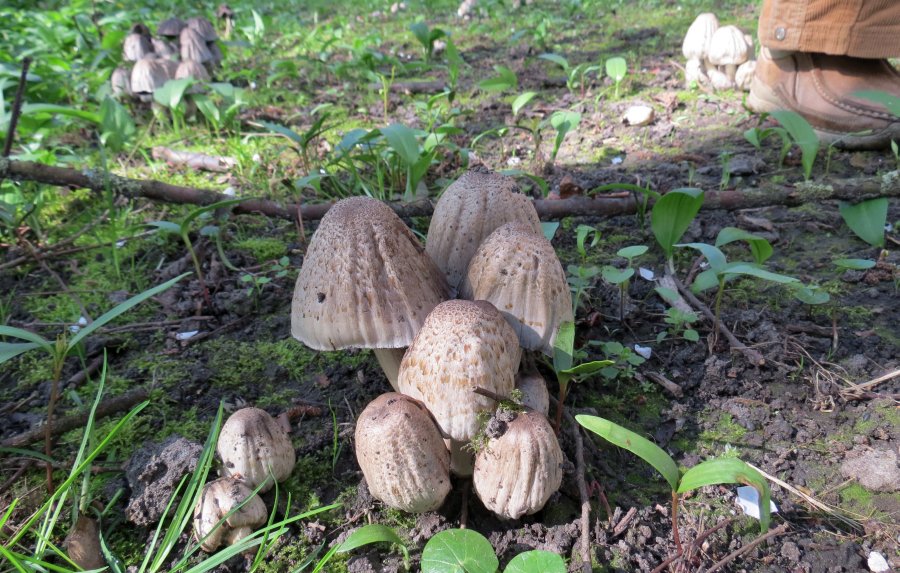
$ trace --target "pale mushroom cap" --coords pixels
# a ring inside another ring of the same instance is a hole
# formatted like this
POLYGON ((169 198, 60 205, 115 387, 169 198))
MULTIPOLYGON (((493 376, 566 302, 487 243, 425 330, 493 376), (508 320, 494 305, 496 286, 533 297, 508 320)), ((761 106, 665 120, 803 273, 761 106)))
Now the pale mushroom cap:
POLYGON ((535 233, 542 233, 540 220, 530 200, 520 192, 514 180, 510 177, 496 173, 485 173, 468 171, 446 189, 436 205, 426 240, 426 250, 447 278, 452 287, 457 287, 464 275, 469 262, 483 240, 502 224, 509 222, 522 222, 530 225, 535 233))
POLYGON ((431 511, 440 507, 450 490, 450 453, 446 448, 436 423, 422 402, 401 394, 387 393, 378 397, 365 408, 358 419, 355 432, 356 456, 372 495, 391 507, 412 513, 431 511))
POLYGON ((182 60, 192 60, 202 63, 212 60, 212 56, 202 35, 192 28, 186 26, 180 35, 181 53, 182 60))
POLYGON ((282 482, 289 477, 296 461, 295 452, 285 429, 263 410, 255 408, 244 408, 231 415, 222 428, 217 445, 217 449, 224 466, 222 473, 245 483, 254 489, 265 482, 260 492, 268 491, 274 485, 274 481, 282 482), (269 472, 270 465, 272 473, 270 477, 269 472))
MULTIPOLYGON (((175 72, 175 79, 193 78, 199 82, 205 81, 209 81, 210 77, 205 67, 201 64, 192 60, 186 60, 179 64, 175 72)), ((205 91, 203 85, 199 84, 194 84, 187 89, 185 93, 201 93, 205 91)))
POLYGON ((172 17, 162 22, 157 29, 157 34, 161 36, 170 37, 178 37, 187 25, 184 21, 176 17, 172 17))
POLYGON ((719 28, 719 21, 715 14, 709 13, 703 13, 698 16, 690 27, 685 37, 682 48, 684 57, 689 60, 694 59, 703 59, 707 58, 708 53, 711 40, 713 36, 719 28))
POLYGON ((546 416, 549 414, 549 392, 545 380, 537 370, 529 370, 527 371, 520 371, 515 378, 515 388, 525 394, 522 403, 546 416))
POLYGON ((163 85, 170 79, 168 68, 164 60, 145 58, 137 61, 131 73, 131 86, 134 93, 151 93, 163 85))
POLYGON ((688 88, 692 82, 696 82, 700 84, 708 83, 708 79, 706 76, 705 68, 699 59, 690 59, 685 66, 685 80, 688 88))
POLYGON ((493 410, 497 405, 494 401, 472 392, 477 386, 508 397, 514 386, 514 379, 521 353, 515 333, 492 304, 484 301, 451 300, 438 305, 429 315, 405 355, 401 365, 398 383, 400 392, 422 401, 433 415, 442 429, 453 439, 466 442, 474 438, 480 427, 477 417, 480 412, 493 410))
POLYGON ((757 64, 757 60, 750 60, 738 66, 735 77, 735 83, 738 88, 744 91, 750 91, 755 73, 757 64))
POLYGON ((429 314, 440 302, 453 296, 453 291, 412 232, 386 204, 365 196, 341 200, 329 209, 311 240, 304 263, 297 278, 292 305, 292 335, 315 350, 334 350, 352 347, 371 348, 398 348, 408 346, 429 314))
POLYGON ((486 300, 492 303, 512 327, 518 337, 520 346, 529 350, 540 350, 549 355, 553 355, 553 346, 559 326, 562 322, 573 321, 571 293, 561 264, 550 242, 541 234, 535 233, 529 225, 522 223, 506 223, 499 227, 483 241, 472 258, 460 286, 460 297, 470 300, 486 300))
POLYGON ((723 72, 716 70, 708 70, 708 77, 713 88, 717 91, 726 91, 734 88, 734 82, 723 72))
POLYGON ((123 59, 127 61, 138 61, 154 53, 154 48, 151 40, 149 37, 136 33, 131 33, 126 36, 123 46, 123 59))
POLYGON ((397 391, 397 382, 399 374, 400 364, 407 348, 375 348, 373 351, 386 377, 394 390, 397 391))
POLYGON ((557 439, 547 419, 537 412, 523 412, 516 415, 515 419, 507 423, 507 429, 500 437, 489 439, 476 455, 473 485, 478 496, 489 510, 504 518, 517 519, 523 515, 535 513, 541 509, 553 493, 559 489, 562 479, 564 458, 557 439))
POLYGON ((708 55, 708 60, 715 65, 738 65, 746 61, 748 57, 748 47, 742 31, 734 25, 727 25, 719 28, 713 36, 708 55))
POLYGON ((156 53, 158 57, 167 58, 178 53, 172 45, 166 41, 158 38, 153 38, 152 43, 154 52, 156 53))
POLYGON ((207 42, 217 40, 218 36, 214 26, 209 20, 203 17, 195 17, 187 19, 186 23, 187 27, 193 29, 199 33, 203 40, 207 42))
POLYGON ((132 93, 130 74, 131 76, 131 71, 121 67, 115 69, 111 75, 110 80, 113 95, 118 96, 123 94, 131 96, 133 92, 132 93))
POLYGON ((208 534, 210 534, 201 545, 202 550, 209 552, 215 551, 222 542, 233 543, 246 536, 246 531, 241 535, 233 535, 234 530, 245 528, 257 528, 267 521, 267 511, 264 503, 258 495, 253 494, 253 490, 243 483, 231 478, 224 477, 209 483, 204 486, 194 511, 194 537, 199 542, 208 534), (213 529, 222 518, 252 494, 251 499, 235 512, 217 529, 213 529))

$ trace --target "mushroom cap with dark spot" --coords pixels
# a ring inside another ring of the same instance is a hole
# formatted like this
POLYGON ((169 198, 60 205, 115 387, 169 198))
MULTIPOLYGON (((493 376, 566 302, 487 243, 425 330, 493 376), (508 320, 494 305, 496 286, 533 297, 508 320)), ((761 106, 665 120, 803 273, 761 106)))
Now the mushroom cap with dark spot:
POLYGON ((265 411, 257 408, 243 408, 231 415, 223 426, 217 444, 217 451, 226 469, 222 473, 244 482, 254 489, 265 482, 260 492, 268 491, 274 485, 274 481, 283 482, 291 473, 296 461, 296 455, 287 432, 277 421, 265 411), (270 477, 269 470, 270 465, 272 473, 270 477))

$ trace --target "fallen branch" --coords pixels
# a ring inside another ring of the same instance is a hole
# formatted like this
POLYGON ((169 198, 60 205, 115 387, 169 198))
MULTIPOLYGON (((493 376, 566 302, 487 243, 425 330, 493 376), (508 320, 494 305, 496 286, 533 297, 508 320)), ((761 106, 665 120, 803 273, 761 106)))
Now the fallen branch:
MULTIPOLYGON (((445 83, 442 81, 399 81, 390 83, 389 92, 402 93, 409 95, 416 93, 437 93, 445 91, 445 83)), ((370 83, 369 88, 373 90, 382 90, 384 86, 380 83, 370 83)))
MULTIPOLYGON (((95 419, 106 417, 130 408, 148 398, 150 393, 144 388, 137 388, 126 393, 103 401, 96 408, 95 419)), ((11 448, 23 448, 43 439, 45 435, 45 424, 23 433, 9 438, 0 442, 0 447, 11 448)), ((57 435, 85 426, 90 415, 90 410, 53 421, 50 428, 50 436, 57 435)))
POLYGON ((158 160, 165 160, 166 162, 176 166, 186 165, 194 169, 215 172, 228 172, 235 166, 236 161, 233 157, 223 156, 214 156, 198 152, 180 151, 164 146, 157 146, 152 149, 152 158, 158 160))
POLYGON ((648 371, 643 374, 679 398, 684 396, 683 391, 679 385, 669 380, 664 376, 656 372, 648 371))

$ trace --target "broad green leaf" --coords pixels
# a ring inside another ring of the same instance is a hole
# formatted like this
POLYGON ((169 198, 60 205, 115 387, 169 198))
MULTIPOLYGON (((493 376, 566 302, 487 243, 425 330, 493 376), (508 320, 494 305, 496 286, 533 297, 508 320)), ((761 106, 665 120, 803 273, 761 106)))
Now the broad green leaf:
POLYGON ((699 341, 699 336, 698 332, 692 329, 688 329, 683 332, 683 337, 687 340, 694 342, 699 341))
MULTIPOLYGON (((70 108, 65 106, 50 104, 36 103, 38 104, 24 104, 21 108, 21 115, 24 116, 44 114, 56 114, 67 115, 87 120, 99 125, 101 122, 100 116, 94 113, 70 108)), ((10 119, 11 113, 0 114, 0 125, 8 124, 10 119)))
POLYGON ((378 542, 383 542, 399 544, 407 560, 409 559, 408 551, 395 531, 389 527, 378 524, 371 524, 362 527, 351 534, 349 538, 340 546, 339 553, 344 553, 365 545, 378 542))
POLYGON ((536 92, 529 91, 521 94, 513 101, 512 106, 513 115, 516 116, 522 108, 526 104, 537 95, 536 92))
POLYGON ((642 255, 647 252, 648 248, 647 246, 639 245, 627 247, 621 249, 617 252, 617 256, 624 257, 630 259, 632 259, 638 256, 642 255))
POLYGON ((42 347, 42 345, 35 343, 8 343, 0 342, 0 364, 20 354, 36 348, 42 347))
POLYGON ((167 289, 183 278, 192 273, 188 272, 180 275, 163 284, 143 292, 133 297, 118 305, 95 320, 90 324, 82 328, 68 343, 68 349, 71 350, 81 340, 92 333, 95 330, 147 299, 167 289))
POLYGON ((387 140, 390 145, 397 153, 406 166, 410 166, 416 164, 420 158, 418 143, 412 130, 404 125, 395 123, 380 130, 387 140))
POLYGON ((669 302, 673 302, 679 300, 679 295, 674 291, 665 287, 655 287, 654 290, 664 299, 669 302))
POLYGON ((495 65, 494 68, 500 75, 502 77, 507 80, 515 90, 518 86, 518 79, 516 74, 511 70, 503 66, 495 65))
POLYGON ((624 78, 627 72, 627 63, 625 59, 621 57, 615 57, 607 60, 605 66, 606 72, 608 76, 618 83, 624 78))
POLYGON ((577 415, 576 420, 584 427, 596 433, 608 441, 637 455, 657 469, 670 485, 673 491, 678 488, 679 478, 679 472, 675 463, 669 455, 658 446, 641 436, 605 419, 593 416, 583 415, 577 415))
POLYGON ((593 239, 590 244, 590 248, 596 246, 600 239, 600 232, 595 228, 588 225, 580 224, 576 229, 576 248, 583 259, 587 256, 586 252, 585 243, 587 236, 593 231, 593 239))
POLYGON ((213 101, 207 96, 203 94, 192 94, 192 98, 198 108, 207 120, 216 125, 220 124, 221 118, 220 111, 213 101))
POLYGON ((615 364, 615 361, 605 360, 600 360, 587 363, 584 363, 569 369, 560 371, 574 376, 589 375, 607 366, 615 364))
MULTIPOLYGON (((690 289, 693 294, 697 294, 711 288, 719 286, 719 281, 716 274, 711 268, 698 274, 695 278, 693 283, 691 284, 690 289)), ((726 280, 729 278, 726 274, 726 280)))
POLYGON ((830 295, 826 292, 817 289, 815 290, 808 288, 801 288, 796 291, 795 296, 797 299, 806 304, 816 305, 825 303, 830 300, 830 295))
POLYGON ((725 256, 719 249, 714 246, 703 243, 687 243, 674 245, 680 247, 689 247, 700 251, 706 258, 710 265, 711 269, 717 276, 721 276, 726 270, 726 260, 725 256))
POLYGON ((554 345, 553 362, 554 369, 558 372, 567 370, 571 368, 573 363, 574 345, 575 326, 573 321, 567 321, 560 325, 554 345))
POLYGON ((551 116, 550 121, 551 125, 557 132, 554 144, 554 149, 551 157, 551 161, 555 161, 558 152, 567 133, 578 126, 582 117, 580 113, 569 111, 557 111, 551 116))
POLYGON ((889 112, 896 116, 900 116, 900 98, 886 92, 877 90, 865 90, 853 92, 850 95, 858 97, 882 104, 887 108, 889 112))
POLYGON ((106 97, 100 107, 99 114, 101 118, 101 131, 107 145, 109 145, 113 151, 119 151, 127 140, 135 133, 135 124, 125 108, 112 98, 106 97))
POLYGON ((774 251, 770 243, 765 239, 740 229, 733 227, 725 227, 719 233, 716 240, 715 246, 720 247, 724 245, 735 241, 744 240, 748 242, 752 253, 757 263, 761 264, 771 257, 774 251))
POLYGON ((752 468, 742 461, 731 458, 721 458, 707 461, 700 464, 689 470, 682 478, 677 493, 681 493, 709 485, 733 483, 751 486, 759 492, 760 504, 760 525, 763 533, 767 532, 770 521, 770 491, 766 481, 759 472, 752 468))
POLYGON ((748 142, 758 149, 762 149, 761 148, 759 137, 760 131, 758 127, 754 127, 745 131, 743 135, 748 142))
POLYGON ((279 125, 263 121, 259 121, 258 124, 271 131, 285 136, 299 145, 304 145, 304 141, 301 135, 294 131, 286 127, 279 125))
POLYGON ((39 335, 26 330, 8 326, 0 325, 0 336, 9 336, 28 341, 44 348, 49 351, 53 348, 52 343, 39 335))
POLYGON ((150 226, 154 226, 167 231, 177 233, 181 233, 181 226, 175 223, 167 221, 154 221, 145 223, 150 226))
POLYGON ((519 554, 511 560, 504 571, 504 573, 566 573, 566 568, 565 563, 560 555, 548 551, 538 550, 531 550, 519 554))
POLYGON ((743 264, 734 266, 728 269, 727 273, 731 274, 750 275, 767 280, 784 284, 789 283, 795 283, 800 281, 795 278, 782 275, 748 265, 749 264, 743 264))
POLYGON ((503 91, 512 88, 514 85, 505 78, 501 77, 494 77, 476 83, 476 86, 485 91, 503 91))
POLYGON ((618 284, 623 283, 631 278, 634 274, 634 269, 630 268, 622 270, 617 269, 611 266, 604 266, 602 270, 602 275, 605 280, 612 284, 618 284))
POLYGON ((805 178, 809 179, 812 169, 819 147, 819 142, 818 137, 808 121, 798 113, 790 110, 774 110, 769 113, 773 117, 780 123, 800 147, 802 154, 802 162, 805 178))
POLYGON ((422 570, 431 573, 496 573, 499 566, 499 562, 490 543, 480 534, 471 530, 450 529, 440 532, 430 539, 423 550, 421 564, 422 570))
POLYGON ((832 261, 833 264, 843 269, 859 270, 863 270, 871 268, 875 266, 877 262, 863 259, 838 259, 832 261))
POLYGON ((541 222, 544 237, 551 242, 560 224, 559 222, 541 222))
POLYGON ((422 22, 417 22, 410 25, 409 28, 420 43, 427 51, 430 47, 430 36, 429 29, 426 23, 422 22))
POLYGON ((173 109, 177 108, 182 101, 185 91, 197 81, 191 77, 186 78, 169 80, 162 87, 157 89, 153 94, 154 100, 161 105, 173 109))
POLYGON ((867 243, 877 247, 883 247, 885 243, 885 227, 887 218, 888 200, 885 196, 864 201, 854 205, 843 201, 839 203, 841 213, 845 221, 853 232, 867 243))
POLYGON ((674 246, 681 238, 703 204, 704 194, 702 190, 685 188, 672 190, 664 195, 654 204, 651 214, 651 228, 657 240, 666 254, 667 259, 671 259, 674 246))
POLYGON ((568 61, 563 57, 556 54, 549 53, 545 53, 538 56, 538 58, 553 62, 561 66, 564 70, 568 70, 569 66, 568 61))

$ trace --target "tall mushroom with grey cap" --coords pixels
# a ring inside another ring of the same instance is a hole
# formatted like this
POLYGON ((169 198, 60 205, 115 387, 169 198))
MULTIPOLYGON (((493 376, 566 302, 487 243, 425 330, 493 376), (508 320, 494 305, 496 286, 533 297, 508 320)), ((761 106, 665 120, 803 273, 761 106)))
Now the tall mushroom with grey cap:
POLYGON ((137 61, 131 73, 131 88, 135 95, 140 97, 141 101, 151 101, 153 92, 164 85, 168 81, 174 78, 174 70, 170 70, 169 64, 173 64, 177 67, 176 63, 165 60, 150 58, 144 58, 137 61))
POLYGON ((403 348, 410 344, 431 310, 455 294, 440 271, 412 232, 388 206, 378 200, 366 197, 355 197, 338 201, 324 216, 310 242, 304 263, 298 275, 292 302, 292 335, 312 349, 331 351, 349 348, 372 348, 392 385, 396 387, 397 373, 383 357, 402 356, 403 348))
POLYGON ((180 63, 175 73, 175 79, 193 78, 198 82, 188 88, 185 93, 193 94, 194 93, 202 93, 206 90, 199 82, 210 81, 210 76, 205 67, 201 64, 192 60, 187 60, 180 63))
POLYGON ((195 30, 202 38, 206 42, 214 41, 218 39, 218 34, 216 33, 214 25, 207 19, 203 17, 194 17, 188 19, 186 22, 188 28, 195 30))
POLYGON ((123 95, 132 96, 133 94, 130 77, 131 71, 125 68, 119 67, 112 72, 110 79, 111 90, 114 97, 119 97, 123 95))
POLYGON ((267 513, 265 505, 260 497, 253 493, 253 489, 239 481, 228 477, 224 477, 207 484, 203 488, 194 511, 193 519, 194 527, 194 536, 204 551, 213 553, 221 544, 232 545, 253 533, 255 529, 266 523, 267 513), (240 508, 229 516, 220 527, 216 527, 220 520, 247 499, 240 508))
POLYGON ((719 28, 719 21, 715 14, 711 13, 703 13, 698 16, 690 27, 684 39, 682 48, 683 54, 688 61, 697 60, 703 63, 703 67, 707 71, 715 69, 715 65, 710 62, 708 58, 711 40, 713 36, 719 28))
POLYGON ((216 14, 217 19, 223 22, 225 26, 225 38, 228 39, 234 27, 234 12, 228 4, 223 2, 217 7, 216 14))
POLYGON ((710 45, 708 58, 710 62, 716 65, 725 67, 725 73, 730 81, 734 82, 737 67, 748 59, 748 47, 743 32, 734 25, 719 27, 713 36, 710 45))
POLYGON ((444 191, 434 210, 426 241, 426 251, 445 274, 451 286, 457 288, 465 273, 469 262, 483 240, 502 224, 509 222, 520 222, 530 225, 535 233, 542 233, 540 220, 529 198, 522 194, 512 178, 495 172, 468 171, 444 191))
POLYGON ((158 38, 153 38, 152 41, 153 49, 157 56, 163 58, 167 59, 174 55, 178 54, 180 50, 176 50, 174 46, 165 40, 158 38))
POLYGON ((129 34, 126 36, 123 47, 123 59, 129 61, 138 61, 153 54, 154 50, 150 30, 144 23, 137 23, 132 26, 129 34))
POLYGON ((502 224, 481 243, 470 262, 460 285, 460 297, 470 300, 487 300, 495 306, 515 331, 521 346, 528 350, 540 351, 551 356, 560 323, 573 320, 571 292, 560 262, 550 242, 541 234, 536 233, 529 224, 515 222, 502 224))
POLYGON ((488 509, 504 518, 517 519, 526 514, 533 514, 541 509, 553 493, 559 489, 562 479, 564 458, 557 439, 546 417, 535 411, 519 412, 500 411, 487 425, 487 441, 479 450, 475 459, 473 482, 476 493, 488 509))
POLYGON ((480 428, 478 414, 495 409, 495 402, 475 393, 473 389, 480 387, 505 396, 509 395, 514 386, 514 379, 521 353, 515 333, 495 307, 487 301, 452 300, 440 304, 430 313, 406 353, 401 364, 398 382, 399 391, 423 402, 450 439, 451 470, 464 478, 472 473, 472 455, 461 448, 475 437, 480 428))
POLYGON ((243 408, 231 415, 223 426, 218 439, 217 450, 223 462, 222 474, 244 482, 253 489, 262 484, 261 492, 268 491, 276 482, 281 482, 289 477, 296 461, 295 453, 289 437, 284 428, 264 410, 256 408, 243 408))
POLYGON ((187 26, 185 22, 179 18, 173 17, 162 22, 157 29, 157 35, 165 37, 171 40, 178 40, 183 29, 187 26))
POLYGON ((417 513, 434 510, 441 506, 450 490, 450 454, 443 441, 441 433, 435 421, 422 402, 398 393, 387 393, 380 396, 368 405, 359 416, 355 431, 356 456, 371 494, 389 506, 406 512, 417 513))
POLYGON ((203 63, 210 61, 213 57, 202 35, 192 28, 186 26, 180 34, 181 56, 183 60, 191 60, 203 63))

